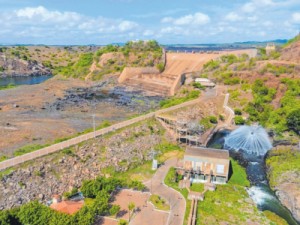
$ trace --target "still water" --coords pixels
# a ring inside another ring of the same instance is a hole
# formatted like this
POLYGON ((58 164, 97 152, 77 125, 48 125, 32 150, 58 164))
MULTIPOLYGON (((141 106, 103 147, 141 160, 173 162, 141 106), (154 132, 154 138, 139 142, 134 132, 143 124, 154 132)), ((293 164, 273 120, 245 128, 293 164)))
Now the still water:
POLYGON ((26 76, 10 77, 0 78, 0 86, 6 86, 11 84, 12 85, 32 85, 41 83, 53 77, 52 75, 43 75, 39 76, 26 76))

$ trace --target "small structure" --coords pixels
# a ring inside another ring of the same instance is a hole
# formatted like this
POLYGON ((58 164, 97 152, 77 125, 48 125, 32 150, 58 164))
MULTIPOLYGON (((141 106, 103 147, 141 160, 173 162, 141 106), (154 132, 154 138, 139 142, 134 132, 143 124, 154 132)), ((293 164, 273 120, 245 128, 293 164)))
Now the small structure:
POLYGON ((268 43, 266 47, 266 54, 268 55, 272 52, 276 51, 276 45, 273 43, 268 43))
POLYGON ((215 87, 215 83, 210 80, 206 78, 196 78, 195 81, 196 83, 200 83, 202 86, 207 87, 215 87))
POLYGON ((230 164, 229 153, 227 150, 223 150, 207 148, 195 147, 188 147, 184 156, 183 165, 184 175, 185 179, 190 179, 191 182, 216 183, 224 184, 228 181, 229 169, 230 164))
POLYGON ((66 200, 68 201, 62 201, 60 196, 58 195, 53 195, 52 204, 50 205, 50 209, 51 208, 62 213, 65 213, 70 215, 74 214, 80 210, 84 205, 84 201, 83 200, 79 201, 72 201, 66 200))

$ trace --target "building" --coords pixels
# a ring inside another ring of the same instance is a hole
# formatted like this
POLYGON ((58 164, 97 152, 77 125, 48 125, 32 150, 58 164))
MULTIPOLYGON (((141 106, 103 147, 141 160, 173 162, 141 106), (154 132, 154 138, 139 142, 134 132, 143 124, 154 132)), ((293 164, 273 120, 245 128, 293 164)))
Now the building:
POLYGON ((52 204, 50 205, 50 209, 51 208, 62 213, 68 214, 70 215, 74 214, 80 210, 84 205, 84 201, 83 200, 79 201, 72 201, 66 200, 68 201, 62 201, 60 196, 58 195, 53 195, 52 204))
POLYGON ((222 183, 226 183, 228 180, 230 163, 229 154, 228 150, 223 150, 207 148, 195 147, 188 147, 185 153, 183 163, 184 179, 186 180, 190 179, 191 182, 203 182, 222 183))
POLYGON ((214 87, 215 85, 215 83, 214 83, 210 80, 206 78, 196 78, 195 81, 196 83, 200 83, 202 86, 207 87, 214 87))
POLYGON ((266 54, 268 55, 272 52, 276 51, 276 45, 273 43, 268 43, 266 47, 266 54))

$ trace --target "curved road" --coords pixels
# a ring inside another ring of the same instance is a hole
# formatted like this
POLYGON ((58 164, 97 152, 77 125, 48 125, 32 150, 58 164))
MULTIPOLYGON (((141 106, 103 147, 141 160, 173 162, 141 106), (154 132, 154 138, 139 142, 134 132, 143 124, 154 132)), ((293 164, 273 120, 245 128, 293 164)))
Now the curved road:
POLYGON ((155 174, 151 179, 144 184, 148 187, 152 194, 156 194, 160 196, 166 200, 170 205, 171 210, 169 216, 168 220, 166 224, 169 225, 181 225, 183 224, 186 207, 186 202, 184 198, 180 193, 169 187, 164 184, 164 180, 170 168, 176 166, 177 160, 178 159, 170 159, 166 161, 164 165, 160 166, 155 174))

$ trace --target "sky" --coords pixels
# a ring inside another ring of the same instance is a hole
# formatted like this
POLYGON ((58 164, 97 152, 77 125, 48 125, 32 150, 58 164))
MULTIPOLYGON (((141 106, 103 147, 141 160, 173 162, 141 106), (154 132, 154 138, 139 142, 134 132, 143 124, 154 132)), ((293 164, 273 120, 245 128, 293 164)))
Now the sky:
POLYGON ((300 0, 176 0, 67 0, 0 0, 0 44, 36 44, 59 45, 80 45, 95 44, 99 45, 113 43, 125 42, 131 40, 145 40, 154 39, 163 44, 194 44, 217 43, 228 43, 248 41, 264 41, 278 39, 289 39, 299 33, 300 27, 300 0))

